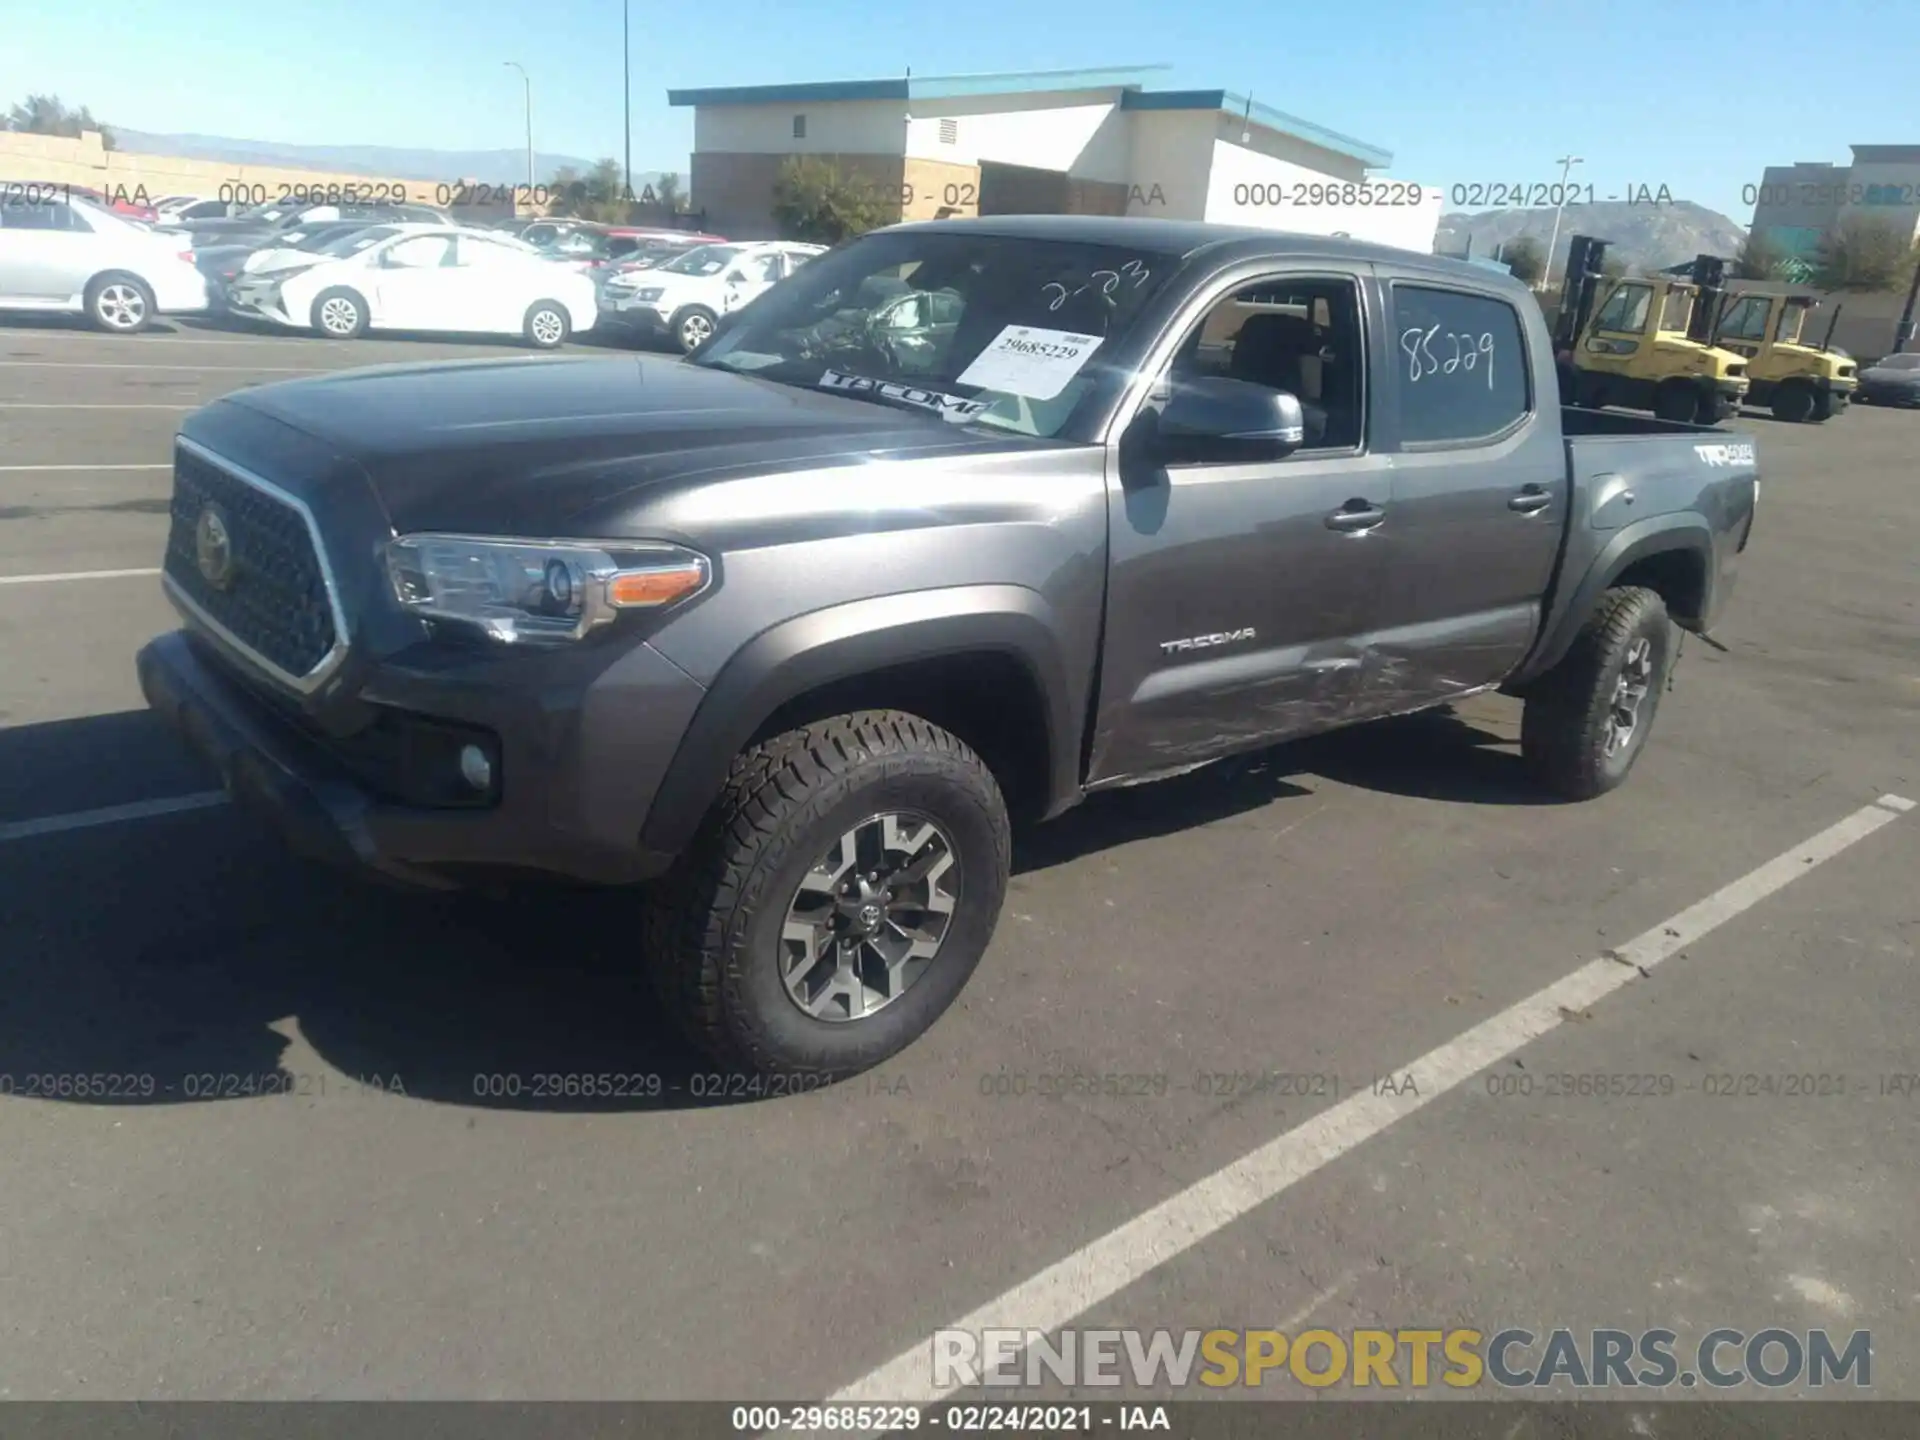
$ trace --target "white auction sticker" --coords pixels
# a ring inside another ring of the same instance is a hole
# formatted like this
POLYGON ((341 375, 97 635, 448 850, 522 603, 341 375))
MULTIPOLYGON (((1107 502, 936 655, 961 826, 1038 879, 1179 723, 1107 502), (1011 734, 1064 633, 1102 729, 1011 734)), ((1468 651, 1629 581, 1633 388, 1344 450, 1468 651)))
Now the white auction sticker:
POLYGON ((988 408, 988 402, 969 400, 927 388, 829 370, 822 372, 817 383, 824 388, 859 393, 872 393, 924 408, 956 423, 969 421, 988 408))
POLYGON ((1055 399, 1103 341, 1101 337, 1027 326, 1008 326, 989 344, 957 379, 959 383, 1038 400, 1055 399))

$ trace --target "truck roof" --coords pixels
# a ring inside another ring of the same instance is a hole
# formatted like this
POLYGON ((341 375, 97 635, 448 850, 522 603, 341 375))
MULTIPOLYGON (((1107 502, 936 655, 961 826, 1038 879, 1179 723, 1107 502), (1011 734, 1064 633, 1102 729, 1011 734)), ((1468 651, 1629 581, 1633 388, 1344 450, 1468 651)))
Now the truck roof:
POLYGON ((1004 235, 1011 238, 1070 241, 1148 251, 1183 258, 1204 250, 1219 249, 1223 259, 1242 253, 1249 256, 1294 254, 1362 263, 1378 262, 1417 266, 1526 294, 1526 286, 1509 275, 1456 259, 1397 248, 1373 242, 1260 227, 1156 218, 1085 215, 1018 215, 912 222, 887 228, 894 230, 1004 235))

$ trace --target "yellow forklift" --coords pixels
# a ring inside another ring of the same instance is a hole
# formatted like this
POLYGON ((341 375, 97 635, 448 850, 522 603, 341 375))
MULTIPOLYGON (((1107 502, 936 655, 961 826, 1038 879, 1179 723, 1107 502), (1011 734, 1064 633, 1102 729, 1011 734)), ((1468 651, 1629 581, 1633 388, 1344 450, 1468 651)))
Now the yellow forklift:
POLYGON ((1736 412, 1749 390, 1746 357, 1711 342, 1718 300, 1724 291, 1725 260, 1700 255, 1688 276, 1606 277, 1601 268, 1608 242, 1578 234, 1571 239, 1555 341, 1563 393, 1571 403, 1590 408, 1613 406, 1650 411, 1667 421, 1713 424, 1736 412))
POLYGON ((1835 308, 1821 343, 1803 342, 1802 331, 1808 317, 1822 302, 1814 296, 1735 291, 1725 295, 1713 333, 1713 344, 1748 358, 1749 403, 1770 408, 1776 419, 1794 423, 1821 423, 1848 407, 1858 386, 1855 359, 1830 344, 1842 307, 1835 308))

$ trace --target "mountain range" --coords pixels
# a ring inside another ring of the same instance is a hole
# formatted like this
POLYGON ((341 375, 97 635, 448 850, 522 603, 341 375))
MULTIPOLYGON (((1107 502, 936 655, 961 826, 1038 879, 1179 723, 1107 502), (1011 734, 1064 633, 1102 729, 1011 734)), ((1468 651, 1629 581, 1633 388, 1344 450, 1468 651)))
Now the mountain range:
MULTIPOLYGON (((1618 201, 1568 205, 1562 214, 1553 267, 1563 265, 1569 237, 1579 233, 1610 241, 1609 258, 1617 257, 1631 268, 1661 268, 1689 261, 1702 252, 1733 258, 1745 242, 1747 231, 1726 216, 1693 202, 1637 203, 1618 201)), ((1555 211, 1551 206, 1451 213, 1441 216, 1436 242, 1437 252, 1460 256, 1470 244, 1472 257, 1492 258, 1500 246, 1526 236, 1537 240, 1543 252, 1553 231, 1555 211)))
MULTIPOLYGON (((495 185, 524 183, 528 175, 525 149, 454 151, 405 147, 308 145, 191 134, 158 134, 109 125, 120 150, 156 155, 170 155, 229 163, 285 166, 386 178, 443 181, 466 180, 495 185)), ((583 174, 590 172, 595 160, 535 150, 534 165, 536 180, 543 183, 564 166, 583 174)), ((663 172, 634 172, 633 189, 657 183, 663 172)))

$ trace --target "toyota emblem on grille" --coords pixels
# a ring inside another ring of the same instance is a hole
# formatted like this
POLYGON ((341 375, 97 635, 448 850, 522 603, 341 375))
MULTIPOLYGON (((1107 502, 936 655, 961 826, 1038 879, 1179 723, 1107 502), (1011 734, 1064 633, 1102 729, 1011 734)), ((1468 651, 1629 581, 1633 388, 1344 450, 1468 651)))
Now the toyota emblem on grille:
POLYGON ((195 529, 195 549, 198 569, 208 583, 218 589, 225 589, 231 584, 235 573, 235 560, 231 536, 225 518, 217 506, 209 504, 200 512, 195 529))

